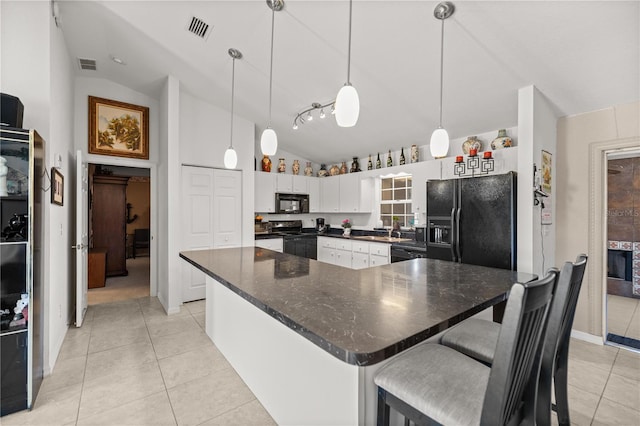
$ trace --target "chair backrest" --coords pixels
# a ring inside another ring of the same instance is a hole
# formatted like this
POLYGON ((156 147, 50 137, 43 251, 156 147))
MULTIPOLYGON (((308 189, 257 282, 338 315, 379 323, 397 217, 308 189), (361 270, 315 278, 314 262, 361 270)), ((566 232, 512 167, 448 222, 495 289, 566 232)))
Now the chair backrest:
POLYGON ((551 390, 554 373, 554 367, 559 349, 563 345, 568 345, 574 316, 587 262, 587 255, 581 253, 575 263, 566 262, 560 274, 556 290, 550 311, 542 356, 538 388, 538 400, 536 417, 539 424, 548 425, 551 421, 551 390))
MULTIPOLYGON (((544 332, 547 321, 549 308, 558 278, 558 269, 552 268, 544 278, 525 284, 516 283, 512 286, 506 307, 499 337, 497 343, 482 411, 481 425, 503 425, 511 423, 514 418, 520 416, 524 393, 533 371, 537 372, 540 364, 540 339, 544 332)), ((534 407, 531 407, 531 417, 535 412, 534 407)))

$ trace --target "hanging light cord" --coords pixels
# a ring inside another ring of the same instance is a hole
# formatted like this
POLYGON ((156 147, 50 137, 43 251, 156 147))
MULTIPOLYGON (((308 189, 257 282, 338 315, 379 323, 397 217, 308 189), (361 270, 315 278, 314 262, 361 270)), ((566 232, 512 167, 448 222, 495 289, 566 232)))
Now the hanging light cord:
POLYGON ((233 148, 233 130, 234 108, 234 98, 235 76, 235 62, 236 58, 234 56, 232 59, 232 82, 231 103, 231 123, 230 136, 230 148, 233 148))
POLYGON ((349 5, 349 17, 348 38, 348 60, 347 81, 346 85, 351 85, 350 80, 350 74, 351 52, 351 45, 352 23, 352 0, 350 0, 349 5))
POLYGON ((269 96, 269 114, 268 127, 271 127, 272 113, 271 114, 272 106, 272 84, 273 62, 273 57, 274 35, 274 30, 275 8, 275 3, 274 5, 275 0, 271 0, 272 5, 271 10, 272 8, 272 23, 271 40, 270 73, 269 96))
POLYGON ((443 93, 443 60, 444 56, 443 54, 444 46, 443 48, 444 42, 444 23, 445 19, 444 16, 440 18, 442 22, 441 29, 441 43, 440 78, 440 97, 439 120, 439 127, 442 128, 442 115, 443 93))

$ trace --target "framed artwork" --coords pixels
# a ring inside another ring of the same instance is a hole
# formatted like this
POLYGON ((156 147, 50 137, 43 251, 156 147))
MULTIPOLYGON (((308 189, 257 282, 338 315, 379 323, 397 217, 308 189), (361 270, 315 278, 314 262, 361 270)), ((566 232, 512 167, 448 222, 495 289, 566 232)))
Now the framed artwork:
POLYGON ((552 200, 551 196, 552 190, 552 154, 546 151, 542 150, 541 173, 541 183, 542 189, 549 197, 545 198, 541 214, 541 223, 544 225, 548 225, 552 224, 552 200))
POLYGON ((51 170, 51 203, 63 206, 64 188, 64 177, 57 168, 53 167, 51 170))
POLYGON ((88 152, 92 154, 107 155, 141 159, 149 159, 149 135, 148 122, 149 108, 132 104, 89 96, 89 147, 88 152))

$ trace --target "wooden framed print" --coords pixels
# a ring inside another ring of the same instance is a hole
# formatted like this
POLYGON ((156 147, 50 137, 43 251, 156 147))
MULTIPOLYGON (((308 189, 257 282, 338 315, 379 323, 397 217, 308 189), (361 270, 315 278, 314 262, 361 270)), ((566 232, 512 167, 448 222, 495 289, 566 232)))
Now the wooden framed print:
POLYGON ((60 171, 56 168, 54 166, 51 170, 51 203, 56 204, 62 206, 64 199, 64 178, 60 171))
POLYGON ((89 96, 89 153, 94 154, 116 156, 140 159, 149 159, 149 135, 148 122, 149 108, 132 104, 89 96))

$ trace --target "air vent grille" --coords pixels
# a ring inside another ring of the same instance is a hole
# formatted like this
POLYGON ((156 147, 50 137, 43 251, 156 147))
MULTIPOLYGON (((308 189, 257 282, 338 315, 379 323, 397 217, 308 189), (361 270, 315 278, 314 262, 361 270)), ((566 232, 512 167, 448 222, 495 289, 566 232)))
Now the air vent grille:
POLYGON ((95 60, 91 59, 82 58, 78 58, 79 65, 82 70, 87 70, 96 71, 97 69, 97 65, 95 60))
POLYGON ((210 32, 211 26, 205 22, 198 18, 194 16, 191 21, 187 28, 189 32, 205 40, 208 38, 210 32))

